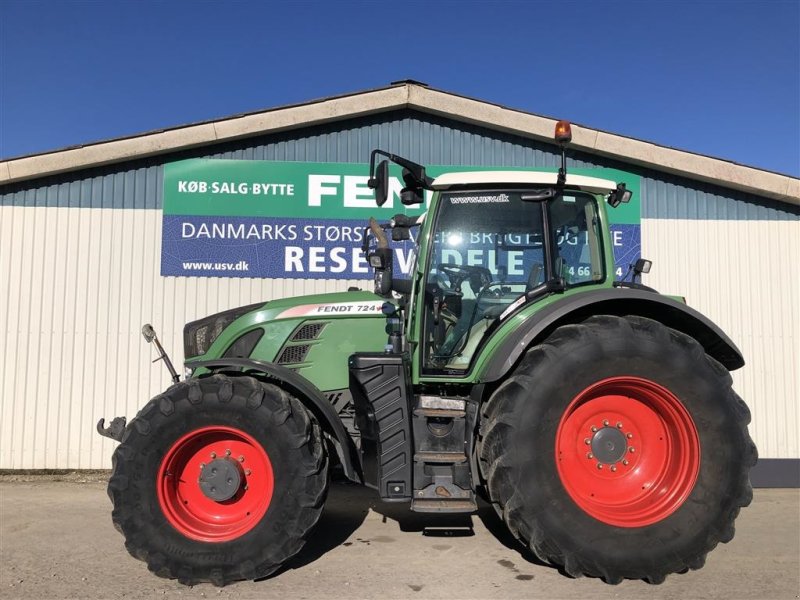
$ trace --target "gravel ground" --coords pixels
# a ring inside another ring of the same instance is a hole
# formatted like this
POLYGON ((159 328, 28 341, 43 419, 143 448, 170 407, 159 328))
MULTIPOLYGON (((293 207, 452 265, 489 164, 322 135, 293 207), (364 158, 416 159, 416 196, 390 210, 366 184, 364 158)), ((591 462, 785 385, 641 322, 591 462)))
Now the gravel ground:
POLYGON ((366 488, 334 483, 322 520, 312 540, 284 571, 264 581, 238 583, 221 589, 208 585, 189 587, 156 577, 125 551, 122 537, 112 528, 104 481, 106 472, 88 474, 10 475, 0 476, 0 598, 282 598, 556 598, 619 599, 762 598, 800 599, 800 490, 756 490, 755 502, 739 516, 736 539, 711 553, 704 569, 670 577, 660 587, 633 580, 611 587, 594 578, 571 579, 554 568, 533 561, 517 547, 489 506, 472 516, 431 517, 406 512, 402 507, 382 504, 366 488))

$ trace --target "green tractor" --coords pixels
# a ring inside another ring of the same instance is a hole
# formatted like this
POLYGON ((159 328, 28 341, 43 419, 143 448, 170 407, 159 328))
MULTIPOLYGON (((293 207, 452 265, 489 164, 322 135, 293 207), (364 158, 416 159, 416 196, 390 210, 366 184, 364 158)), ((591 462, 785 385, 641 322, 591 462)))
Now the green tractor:
POLYGON ((545 562, 561 566, 571 576, 591 575, 615 584, 628 577, 660 584, 668 574, 702 567, 710 549, 733 538, 735 517, 753 496, 748 474, 758 455, 748 433, 749 409, 732 389, 729 372, 745 364, 740 351, 716 325, 678 299, 662 295, 638 282, 650 263, 638 260, 631 276, 616 281, 607 211, 631 199, 623 183, 566 173, 564 147, 571 137, 568 124, 560 121, 555 133, 563 154, 560 172, 505 171, 450 173, 431 179, 421 165, 376 149, 370 157, 370 184, 379 207, 387 201, 389 160, 403 167, 402 204, 430 203, 420 218, 399 214, 383 225, 371 218, 362 245, 374 274, 374 289, 276 300, 222 312, 184 326, 186 378, 181 382, 149 325, 143 331, 172 372, 174 384, 147 404, 128 425, 122 417, 97 430, 119 441, 108 486, 115 526, 125 537, 127 549, 158 575, 190 584, 207 581, 219 586, 238 580, 262 578, 276 571, 301 549, 321 514, 334 468, 351 481, 374 488, 383 502, 405 503, 412 512, 473 513, 479 494, 492 504, 513 535, 545 562), (393 277, 393 242, 415 245, 409 279, 393 277))

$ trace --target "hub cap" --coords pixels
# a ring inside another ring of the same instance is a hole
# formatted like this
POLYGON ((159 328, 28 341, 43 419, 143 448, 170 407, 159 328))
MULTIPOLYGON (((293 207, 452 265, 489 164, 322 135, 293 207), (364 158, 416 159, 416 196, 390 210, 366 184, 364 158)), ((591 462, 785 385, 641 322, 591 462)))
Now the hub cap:
POLYGON ((590 445, 592 452, 599 462, 607 464, 614 464, 623 460, 627 449, 626 438, 624 434, 616 428, 605 426, 596 432, 592 437, 590 445))
POLYGON ((274 477, 269 457, 260 443, 241 430, 225 426, 213 426, 194 430, 175 442, 165 455, 158 472, 157 491, 159 504, 168 522, 183 535, 196 540, 210 542, 223 542, 232 540, 248 532, 262 519, 270 504, 274 486, 274 477))
POLYGON ((561 419, 556 436, 556 457, 559 476, 570 497, 589 515, 608 524, 623 527, 642 527, 661 521, 680 507, 693 489, 700 467, 700 445, 696 428, 684 405, 667 389, 649 380, 635 377, 616 377, 601 381, 587 388, 574 398, 561 419))
POLYGON ((231 499, 239 492, 242 478, 238 464, 231 460, 227 459, 216 459, 205 467, 201 469, 201 474, 199 478, 199 485, 205 496, 217 502, 221 502, 231 499))

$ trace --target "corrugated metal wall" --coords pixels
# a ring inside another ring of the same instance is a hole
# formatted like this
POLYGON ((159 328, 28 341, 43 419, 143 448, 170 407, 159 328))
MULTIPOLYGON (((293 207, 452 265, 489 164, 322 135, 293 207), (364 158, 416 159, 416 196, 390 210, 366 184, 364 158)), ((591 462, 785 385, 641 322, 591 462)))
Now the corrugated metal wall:
MULTIPOLYGON (((94 433, 96 418, 132 414, 169 382, 161 365, 150 365, 151 351, 138 334, 142 322, 153 322, 167 346, 180 358, 182 323, 219 310, 271 298, 345 289, 356 283, 338 280, 173 278, 159 276, 163 163, 188 157, 345 162, 366 162, 370 150, 377 146, 431 164, 491 165, 557 167, 558 157, 551 146, 433 116, 403 111, 323 126, 30 182, 6 186, 0 193, 0 301, 2 397, 0 401, 0 468, 108 468, 113 444, 94 433)), ((642 176, 644 254, 656 261, 650 283, 665 291, 679 293, 721 325, 746 353, 749 365, 735 375, 735 386, 754 410, 753 432, 762 456, 798 458, 797 407, 798 287, 788 268, 796 270, 800 232, 800 209, 781 203, 675 178, 580 153, 570 162, 575 166, 605 166, 637 172, 642 176)))

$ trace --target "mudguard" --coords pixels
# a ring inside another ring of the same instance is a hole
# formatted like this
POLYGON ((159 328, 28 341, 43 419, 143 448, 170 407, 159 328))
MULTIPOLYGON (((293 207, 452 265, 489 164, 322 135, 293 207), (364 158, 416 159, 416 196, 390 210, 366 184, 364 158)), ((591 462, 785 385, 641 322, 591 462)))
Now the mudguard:
POLYGON ((214 359, 193 361, 185 365, 192 368, 202 367, 213 371, 228 368, 240 369, 246 374, 256 373, 264 380, 279 386, 299 399, 318 420, 322 429, 332 437, 341 463, 347 478, 357 483, 363 483, 360 461, 354 444, 333 406, 316 386, 292 370, 272 363, 246 358, 220 358, 214 359))
POLYGON ((565 297, 534 314, 503 341, 495 350, 491 359, 479 377, 481 383, 499 380, 510 371, 528 347, 541 341, 560 325, 579 322, 593 315, 607 314, 620 316, 636 315, 652 319, 694 338, 702 345, 706 353, 721 363, 729 370, 735 370, 746 364, 740 351, 721 329, 709 319, 694 309, 673 299, 651 291, 623 288, 613 288, 593 291, 565 297))

